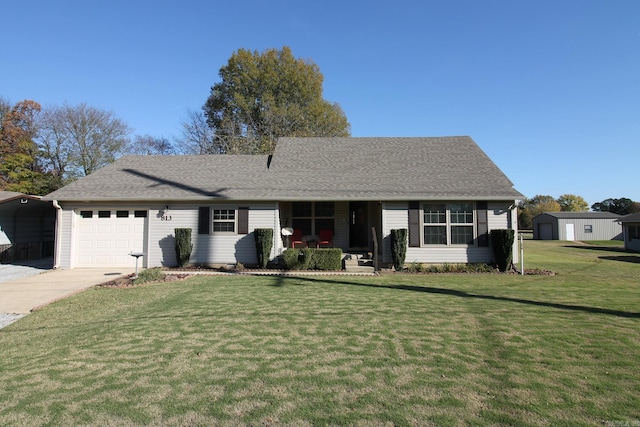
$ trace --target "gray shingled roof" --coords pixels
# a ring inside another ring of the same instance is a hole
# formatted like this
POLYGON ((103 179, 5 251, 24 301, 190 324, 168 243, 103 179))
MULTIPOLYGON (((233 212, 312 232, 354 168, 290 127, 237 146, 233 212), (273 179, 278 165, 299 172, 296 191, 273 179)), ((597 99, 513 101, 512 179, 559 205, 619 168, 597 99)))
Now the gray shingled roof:
POLYGON ((546 212, 540 215, 546 215, 560 219, 618 219, 621 217, 619 214, 608 212, 546 212))
POLYGON ((267 171, 267 155, 199 155, 177 156, 141 155, 123 157, 97 171, 45 196, 45 200, 74 201, 121 201, 188 200, 224 199, 249 200, 263 197, 262 190, 265 185, 263 174, 267 171))
POLYGON ((41 196, 29 195, 23 193, 10 191, 0 191, 0 203, 8 202, 19 198, 24 198, 34 200, 40 200, 41 196))
POLYGON ((240 200, 425 200, 446 199, 513 200, 525 197, 514 189, 512 183, 469 137, 439 137, 435 138, 281 138, 271 159, 267 156, 223 155, 197 156, 129 156, 48 195, 44 199, 97 201, 104 200, 197 200, 221 198, 240 200))
POLYGON ((288 189, 283 196, 289 199, 312 199, 332 198, 336 199, 389 200, 466 199, 518 199, 524 197, 513 188, 513 184, 486 155, 470 137, 364 138, 279 138, 270 169, 280 172, 276 177, 276 187, 288 189))
POLYGON ((620 222, 624 223, 639 222, 640 222, 640 212, 636 212, 636 213, 629 214, 624 216, 620 218, 620 222))

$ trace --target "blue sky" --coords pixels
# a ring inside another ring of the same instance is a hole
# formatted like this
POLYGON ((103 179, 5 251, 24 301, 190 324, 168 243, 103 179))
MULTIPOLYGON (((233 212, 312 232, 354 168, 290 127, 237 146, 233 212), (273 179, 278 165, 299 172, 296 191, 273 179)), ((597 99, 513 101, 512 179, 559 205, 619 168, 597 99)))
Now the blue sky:
POLYGON ((296 57, 314 60, 324 75, 324 98, 341 105, 351 123, 353 136, 471 136, 528 198, 538 194, 578 194, 592 204, 607 198, 627 197, 640 202, 640 143, 640 0, 554 0, 350 1, 258 0, 229 2, 197 1, 43 1, 24 0, 3 5, 0 80, 0 96, 12 102, 31 98, 44 106, 83 103, 110 111, 130 125, 136 134, 170 138, 178 137, 187 110, 201 108, 212 85, 219 81, 218 71, 238 48, 262 51, 289 45, 296 57))

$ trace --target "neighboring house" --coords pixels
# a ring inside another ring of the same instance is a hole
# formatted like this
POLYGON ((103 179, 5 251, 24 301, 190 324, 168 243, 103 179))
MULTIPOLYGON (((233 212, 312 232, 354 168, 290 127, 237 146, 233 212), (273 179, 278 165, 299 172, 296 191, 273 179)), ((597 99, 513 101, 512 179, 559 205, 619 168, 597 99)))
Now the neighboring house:
POLYGON ((608 212, 547 212, 536 216, 532 219, 533 229, 533 238, 537 240, 560 240, 573 241, 606 240, 622 240, 622 228, 619 222, 620 215, 608 212))
POLYGON ((618 220, 622 225, 625 247, 626 250, 636 251, 640 252, 640 212, 638 213, 633 213, 622 217, 618 220))
POLYGON ((193 251, 189 262, 197 264, 253 264, 257 262, 252 231, 256 228, 273 228, 274 234, 272 260, 283 251, 289 236, 283 237, 280 232, 285 227, 300 230, 307 241, 317 240, 321 230, 331 230, 331 246, 348 251, 372 251, 374 229, 382 262, 391 263, 389 236, 392 229, 408 228, 409 234, 406 262, 443 263, 491 262, 493 258, 487 233, 493 229, 517 228, 515 202, 525 197, 514 189, 512 183, 469 137, 419 138, 280 138, 272 155, 127 156, 46 196, 60 206, 57 229, 56 266, 63 268, 103 266, 130 266, 136 264, 129 252, 144 252, 143 266, 175 266, 174 228, 192 228, 193 251))
POLYGON ((0 191, 0 262, 6 263, 38 259, 53 256, 55 223, 56 215, 55 210, 51 202, 42 201, 40 196, 27 195, 20 192, 0 191))

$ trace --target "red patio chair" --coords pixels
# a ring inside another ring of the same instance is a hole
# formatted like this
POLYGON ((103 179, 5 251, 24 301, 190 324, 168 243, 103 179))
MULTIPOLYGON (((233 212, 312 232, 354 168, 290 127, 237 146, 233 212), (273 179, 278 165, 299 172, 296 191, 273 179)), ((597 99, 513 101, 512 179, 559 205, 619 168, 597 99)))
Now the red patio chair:
POLYGON ((291 238, 291 248, 295 248, 297 243, 306 246, 306 244, 302 239, 303 233, 302 235, 302 230, 298 229, 294 229, 291 238))
POLYGON ((318 248, 322 245, 326 245, 327 247, 331 247, 332 244, 333 232, 331 229, 323 229, 319 231, 318 238, 316 245, 318 248))

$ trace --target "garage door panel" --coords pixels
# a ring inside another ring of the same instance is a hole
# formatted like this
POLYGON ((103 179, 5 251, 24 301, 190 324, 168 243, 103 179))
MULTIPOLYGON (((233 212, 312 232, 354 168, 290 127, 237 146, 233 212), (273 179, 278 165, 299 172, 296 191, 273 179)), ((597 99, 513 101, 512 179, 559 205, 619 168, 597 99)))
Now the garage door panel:
POLYGON ((130 249, 131 246, 129 241, 127 240, 117 240, 119 241, 115 241, 115 243, 114 247, 120 249, 130 249))
POLYGON ((117 217, 113 209, 109 217, 99 217, 96 209, 91 217, 77 216, 77 226, 76 245, 78 249, 76 259, 78 267, 102 267, 106 266, 129 267, 135 267, 135 259, 129 255, 132 251, 141 251, 144 247, 144 238, 146 217, 136 217, 131 210, 128 217, 117 217))
POLYGON ((84 234, 93 233, 94 231, 94 225, 92 224, 82 224, 77 227, 79 233, 84 234))
POLYGON ((94 241, 84 240, 83 240, 79 242, 78 247, 81 249, 90 249, 94 248, 94 241))
POLYGON ((111 265, 111 256, 109 255, 99 255, 95 257, 96 263, 96 265, 101 266, 107 266, 111 265))
POLYGON ((93 259, 93 257, 89 255, 81 255, 79 256, 78 257, 78 264, 82 266, 85 266, 92 263, 93 259))
POLYGON ((99 240, 97 241, 96 242, 96 249, 108 249, 112 247, 112 242, 108 240, 99 240))
MULTIPOLYGON (((97 233, 100 234, 111 234, 112 232, 112 225, 110 224, 99 224, 97 227, 97 233)), ((102 220, 104 221, 109 219, 96 219, 98 220, 102 220)))
POLYGON ((131 225, 127 224, 116 224, 115 231, 117 233, 121 233, 126 234, 132 232, 133 232, 133 228, 131 225))

